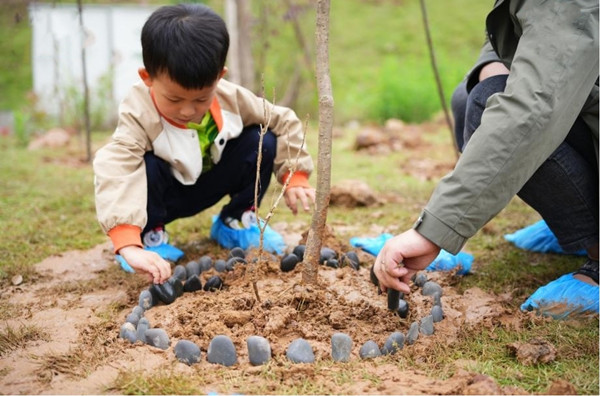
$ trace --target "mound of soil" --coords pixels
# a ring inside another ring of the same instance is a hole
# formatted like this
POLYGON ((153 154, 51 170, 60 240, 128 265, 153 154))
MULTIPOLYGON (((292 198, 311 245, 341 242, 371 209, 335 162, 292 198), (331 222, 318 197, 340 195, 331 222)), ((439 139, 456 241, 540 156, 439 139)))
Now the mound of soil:
MULTIPOLYGON (((77 251, 50 258, 34 266, 39 278, 16 286, 10 285, 2 289, 2 299, 9 299, 10 314, 5 313, 4 333, 31 332, 31 337, 21 344, 2 349, 0 387, 3 393, 52 394, 66 393, 89 394, 105 393, 120 374, 133 371, 164 372, 166 367, 174 373, 199 373, 215 381, 197 392, 217 391, 223 393, 242 392, 250 386, 263 392, 283 384, 310 379, 326 393, 453 394, 496 393, 515 393, 515 389, 502 389, 493 379, 457 369, 455 375, 444 381, 415 370, 399 371, 397 361, 425 358, 440 344, 452 344, 469 326, 491 326, 493 322, 509 317, 500 299, 477 289, 471 289, 459 296, 450 285, 454 275, 446 273, 428 273, 428 277, 443 286, 444 294, 441 298, 445 319, 435 325, 433 336, 420 336, 415 344, 406 346, 398 354, 367 361, 360 361, 358 350, 369 339, 381 346, 392 332, 401 331, 406 335, 411 323, 429 314, 433 303, 430 297, 423 296, 417 286, 406 298, 410 307, 409 316, 403 319, 387 310, 387 300, 369 280, 369 269, 375 258, 360 252, 362 267, 357 271, 349 267, 335 269, 320 265, 317 285, 303 285, 301 264, 293 272, 283 273, 279 270, 279 259, 271 257, 254 266, 238 264, 232 272, 222 274, 225 286, 221 291, 186 293, 170 305, 157 305, 144 313, 152 326, 167 330, 172 345, 165 351, 140 343, 132 344, 118 337, 120 327, 127 315, 138 302, 139 293, 149 286, 139 277, 125 273, 118 268, 110 251, 110 244, 106 243, 88 251, 77 251), (227 335, 233 340, 238 356, 238 363, 227 369, 232 377, 243 378, 243 385, 221 383, 219 374, 225 368, 206 362, 206 349, 215 335, 227 335), (262 367, 252 367, 248 360, 246 340, 251 335, 261 335, 269 340, 274 357, 269 366, 270 376, 261 375, 262 367), (309 340, 318 362, 330 362, 325 368, 304 364, 290 364, 284 354, 291 341, 300 337, 309 340), (331 361, 331 336, 338 331, 348 334, 354 341, 351 363, 336 364, 331 361), (201 362, 189 367, 177 361, 173 351, 176 342, 182 338, 196 343, 202 350, 201 362), (334 372, 342 370, 350 364, 361 367, 352 381, 337 383, 328 378, 334 372), (367 378, 372 375, 378 378, 376 387, 367 378), (253 278, 256 282, 259 299, 255 295, 252 285, 253 278)), ((351 248, 336 239, 330 229, 323 244, 343 253, 351 248)), ((206 251, 195 251, 189 261, 205 254, 225 258, 228 252, 209 245, 206 251)), ((206 278, 214 274, 212 270, 202 276, 206 278)))

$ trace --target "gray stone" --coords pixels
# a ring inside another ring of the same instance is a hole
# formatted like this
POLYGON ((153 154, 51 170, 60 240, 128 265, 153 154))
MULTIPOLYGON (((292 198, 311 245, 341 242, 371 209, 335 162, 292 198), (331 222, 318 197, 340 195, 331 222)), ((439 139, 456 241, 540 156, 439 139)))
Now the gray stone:
POLYGON ((188 262, 185 267, 186 269, 186 279, 193 275, 199 275, 201 271, 200 266, 200 265, 197 261, 191 260, 193 261, 188 262))
POLYGON ((405 318, 408 316, 409 310, 409 306, 407 302, 405 300, 401 299, 400 299, 398 303, 398 308, 396 312, 401 318, 405 318))
POLYGON ((394 332, 389 336, 384 345, 381 351, 383 355, 395 354, 397 351, 402 349, 404 345, 405 337, 403 333, 399 332, 394 332))
POLYGON ((431 311, 431 315, 434 323, 440 322, 444 317, 443 311, 440 305, 434 305, 431 311))
POLYGON ((427 281, 427 274, 426 276, 425 272, 419 272, 416 276, 414 282, 415 285, 419 287, 422 287, 427 281))
POLYGON ((144 315, 145 310, 141 307, 141 306, 137 305, 133 308, 132 313, 136 314, 139 318, 142 318, 144 315))
POLYGON ((146 343, 146 339, 145 332, 150 328, 150 324, 147 318, 140 318, 140 319, 137 326, 136 332, 136 336, 137 340, 146 343))
POLYGON ((296 265, 300 262, 300 259, 293 253, 291 253, 286 255, 281 259, 280 264, 280 268, 282 272, 289 272, 295 269, 296 265))
POLYGON ((173 271, 173 275, 183 282, 184 281, 187 279, 187 272, 186 267, 184 267, 184 266, 180 264, 175 266, 173 271))
POLYGON ((361 347, 359 351, 359 354, 360 358, 364 360, 374 358, 381 356, 381 352, 376 342, 372 340, 367 340, 361 347))
POLYGON ((413 322, 411 325, 406 337, 405 341, 407 345, 411 345, 415 343, 417 340, 419 336, 419 325, 417 322, 413 322))
POLYGON ((154 304, 152 293, 147 288, 140 293, 139 300, 139 306, 145 310, 147 310, 151 308, 154 304))
POLYGON ((214 275, 207 280, 203 288, 204 291, 214 291, 219 290, 221 289, 223 285, 223 281, 222 280, 219 276, 215 275, 214 275))
POLYGON ((344 333, 334 333, 331 338, 332 352, 331 352, 333 360, 337 362, 349 362, 350 358, 353 342, 350 336, 344 333))
POLYGON ((131 343, 135 343, 137 341, 136 332, 135 326, 131 323, 129 322, 125 322, 121 327, 119 337, 127 340, 131 343))
POLYGON ((245 259, 246 255, 245 251, 242 248, 238 247, 234 247, 229 253, 229 254, 228 258, 237 257, 244 259, 245 259))
POLYGON ((187 340, 179 340, 175 346, 174 351, 176 357, 179 361, 188 365, 191 365, 200 361, 201 354, 201 350, 196 344, 191 341, 187 340))
POLYGON ((427 315, 421 319, 420 326, 420 333, 424 334, 425 335, 432 335, 434 332, 433 319, 432 315, 427 315))
POLYGON ((312 348, 310 344, 305 339, 299 338, 291 342, 287 349, 286 354, 287 358, 294 363, 313 363, 315 360, 315 356, 312 348))
POLYGON ((337 259, 337 254, 333 249, 326 247, 322 247, 320 251, 320 258, 319 260, 321 264, 327 263, 326 262, 330 259, 337 259))
POLYGON ((131 312, 133 313, 128 314, 125 321, 131 323, 134 327, 134 329, 137 325, 140 319, 139 315, 136 315, 138 314, 131 312))
POLYGON ((200 268, 200 272, 205 272, 210 270, 213 266, 213 260, 210 256, 204 255, 206 256, 203 256, 198 260, 200 268))
POLYGON ((440 285, 432 281, 428 281, 423 285, 422 290, 422 294, 426 296, 432 296, 436 293, 439 293, 441 297, 442 293, 442 289, 440 285))
POLYGON ((166 331, 160 328, 152 328, 154 329, 149 329, 145 331, 145 340, 146 344, 153 346, 157 348, 165 350, 169 348, 170 344, 170 340, 166 331))
POLYGON ((218 260, 214 263, 214 267, 217 272, 223 272, 227 271, 227 263, 223 260, 218 260))
POLYGON ((440 292, 436 292, 432 295, 433 303, 433 304, 441 307, 442 306, 441 299, 441 294, 440 292))
POLYGON ((207 361, 214 364, 218 364, 223 365, 228 367, 233 365, 237 363, 237 354, 233 343, 231 339, 224 335, 218 335, 213 338, 210 343, 207 352, 207 361))
POLYGON ((250 336, 247 340, 247 344, 249 359, 250 363, 254 366, 262 365, 266 363, 270 360, 271 356, 271 348, 269 342, 266 338, 259 336, 250 336))
POLYGON ((306 246, 304 245, 299 245, 294 248, 292 253, 296 255, 299 259, 299 261, 303 261, 303 257, 305 252, 306 246))
POLYGON ((172 276, 168 279, 168 283, 172 285, 176 298, 180 297, 184 293, 182 281, 177 277, 176 276, 172 276))

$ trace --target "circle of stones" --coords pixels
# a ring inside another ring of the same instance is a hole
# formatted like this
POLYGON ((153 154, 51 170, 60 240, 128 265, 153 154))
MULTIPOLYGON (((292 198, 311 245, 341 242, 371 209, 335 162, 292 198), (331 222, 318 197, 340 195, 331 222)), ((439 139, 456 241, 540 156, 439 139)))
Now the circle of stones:
MULTIPOLYGON (((233 270, 235 265, 246 262, 245 251, 240 248, 232 248, 226 261, 221 259, 215 261, 209 256, 203 256, 197 261, 192 260, 185 265, 176 265, 171 278, 162 285, 154 284, 140 293, 139 302, 127 316, 121 327, 119 336, 133 344, 138 341, 163 350, 168 349, 171 344, 169 337, 164 329, 151 327, 148 319, 144 317, 144 312, 160 302, 171 304, 185 292, 206 291, 214 291, 222 288, 223 282, 219 275, 212 276, 202 285, 200 274, 213 268, 220 273, 233 270)), ((434 323, 441 321, 444 317, 441 302, 442 289, 440 285, 427 279, 425 272, 420 272, 413 277, 413 283, 421 289, 423 295, 432 297, 433 305, 430 314, 417 321, 412 322, 406 336, 401 332, 393 332, 387 339, 381 348, 374 340, 368 340, 359 348, 359 357, 364 360, 395 353, 406 345, 413 345, 421 334, 428 336, 434 334, 434 323)), ((207 351, 207 359, 209 363, 231 366, 237 363, 237 352, 231 339, 224 335, 217 335, 210 341, 207 351)), ((267 363, 272 357, 271 349, 268 339, 255 335, 247 338, 247 345, 249 362, 255 366, 267 363)), ((358 271, 360 267, 360 261, 355 252, 347 252, 338 259, 337 251, 323 246, 320 253, 320 263, 333 268, 349 266, 358 271)), ((302 338, 297 338, 290 343, 286 351, 286 357, 293 363, 314 363, 315 358, 314 352, 309 342, 302 338)), ((331 336, 331 358, 337 362, 349 362, 353 345, 353 341, 349 335, 339 332, 331 336)), ((201 348, 192 341, 183 339, 178 341, 174 348, 175 357, 181 362, 190 365, 201 361, 201 348)), ((388 309, 403 318, 407 318, 409 309, 403 293, 392 289, 388 289, 387 296, 388 309)), ((284 272, 292 271, 303 258, 305 245, 298 245, 292 252, 283 256, 280 261, 280 269, 284 272)), ((378 281, 371 266, 370 273, 371 282, 378 286, 378 281)))

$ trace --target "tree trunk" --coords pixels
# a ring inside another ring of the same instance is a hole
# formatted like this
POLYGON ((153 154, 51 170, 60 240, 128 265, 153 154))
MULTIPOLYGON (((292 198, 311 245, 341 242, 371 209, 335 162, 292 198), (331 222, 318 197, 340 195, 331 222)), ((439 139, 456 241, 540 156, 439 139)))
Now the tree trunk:
POLYGON ((225 7, 225 11, 226 21, 230 38, 230 43, 228 55, 228 71, 227 80, 243 86, 251 90, 255 89, 254 72, 254 64, 252 56, 251 39, 251 33, 252 17, 250 7, 250 0, 226 0, 225 7))
POLYGON ((316 63, 317 85, 319 100, 319 131, 316 200, 316 205, 307 239, 307 244, 304 259, 304 267, 302 277, 304 283, 313 284, 317 283, 318 268, 321 248, 326 223, 328 206, 330 197, 331 175, 331 159, 333 116, 333 107, 334 103, 329 68, 328 42, 329 34, 329 20, 330 0, 319 0, 317 4, 316 31, 317 56, 316 63))

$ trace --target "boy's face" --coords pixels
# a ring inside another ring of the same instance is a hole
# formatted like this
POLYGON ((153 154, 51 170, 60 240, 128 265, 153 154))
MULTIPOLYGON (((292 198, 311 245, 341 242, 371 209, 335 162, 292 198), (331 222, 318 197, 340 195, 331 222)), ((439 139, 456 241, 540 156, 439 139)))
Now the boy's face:
POLYGON ((200 123, 211 104, 215 95, 217 85, 220 79, 226 72, 225 67, 217 79, 212 85, 199 89, 187 89, 170 79, 168 75, 164 73, 158 75, 153 78, 149 76, 146 70, 141 67, 139 74, 146 86, 151 87, 156 105, 161 114, 169 120, 178 124, 185 125, 190 122, 200 123))

